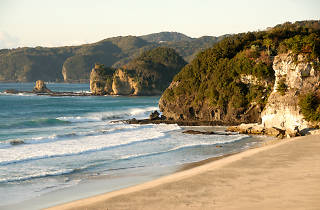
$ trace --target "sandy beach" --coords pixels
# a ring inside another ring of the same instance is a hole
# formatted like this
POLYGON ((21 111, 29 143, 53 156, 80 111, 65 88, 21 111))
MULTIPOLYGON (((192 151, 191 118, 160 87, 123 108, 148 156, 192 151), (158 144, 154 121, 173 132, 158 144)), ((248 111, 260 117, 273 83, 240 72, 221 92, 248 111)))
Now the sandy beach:
POLYGON ((143 184, 121 190, 49 208, 54 210, 67 209, 106 209, 110 210, 119 209, 229 209, 320 209, 320 135, 299 137, 281 141, 277 143, 253 149, 180 172, 143 184))

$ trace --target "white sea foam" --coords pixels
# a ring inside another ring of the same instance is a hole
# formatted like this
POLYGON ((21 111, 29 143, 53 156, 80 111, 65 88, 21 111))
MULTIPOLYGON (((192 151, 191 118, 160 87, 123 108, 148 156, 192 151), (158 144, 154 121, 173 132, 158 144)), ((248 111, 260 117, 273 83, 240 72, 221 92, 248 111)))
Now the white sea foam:
POLYGON ((110 120, 119 119, 138 118, 147 118, 151 111, 159 110, 158 109, 158 107, 152 106, 151 107, 139 108, 133 108, 125 110, 120 110, 104 112, 92 113, 82 116, 66 116, 58 117, 57 119, 59 120, 66 121, 74 123, 91 122, 107 121, 110 120))
POLYGON ((34 171, 34 173, 22 176, 16 175, 14 175, 14 174, 9 177, 4 178, 0 178, 0 183, 3 182, 10 182, 19 181, 23 181, 34 178, 39 178, 49 176, 54 176, 66 174, 71 173, 75 170, 72 169, 57 169, 59 170, 45 171, 34 171))
POLYGON ((36 94, 30 93, 20 93, 16 94, 10 93, 0 92, 0 95, 4 95, 11 96, 9 95, 16 96, 16 95, 23 96, 36 96, 36 94))
POLYGON ((118 146, 121 146, 142 141, 146 141, 148 140, 153 141, 158 139, 164 136, 166 131, 177 129, 177 127, 173 126, 167 126, 169 127, 161 126, 155 126, 158 128, 154 130, 153 126, 140 126, 140 128, 138 129, 127 131, 123 131, 120 135, 117 133, 108 133, 107 135, 103 135, 84 137, 78 139, 74 139, 62 141, 57 141, 40 144, 29 144, 21 145, 18 147, 2 148, 0 152, 0 165, 24 161, 30 160, 50 158, 51 157, 56 157, 74 155, 102 150, 118 146))

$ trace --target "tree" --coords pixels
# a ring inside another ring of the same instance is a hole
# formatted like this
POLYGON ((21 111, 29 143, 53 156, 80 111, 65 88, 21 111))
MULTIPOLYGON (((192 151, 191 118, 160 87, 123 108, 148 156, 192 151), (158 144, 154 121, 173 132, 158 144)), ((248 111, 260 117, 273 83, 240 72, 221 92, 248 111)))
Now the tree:
POLYGON ((266 40, 265 38, 263 42, 264 44, 267 48, 268 55, 270 56, 270 47, 272 46, 273 42, 271 39, 267 38, 266 40))

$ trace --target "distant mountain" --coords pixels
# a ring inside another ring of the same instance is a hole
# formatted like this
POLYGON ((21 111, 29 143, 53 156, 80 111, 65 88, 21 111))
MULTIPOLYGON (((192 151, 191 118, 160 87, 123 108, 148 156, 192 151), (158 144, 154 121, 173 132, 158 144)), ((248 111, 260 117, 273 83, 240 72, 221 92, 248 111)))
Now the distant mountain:
POLYGON ((162 32, 158 33, 155 33, 142 36, 139 37, 149 42, 154 42, 158 43, 165 42, 172 42, 187 41, 191 41, 194 39, 190 37, 189 37, 184 34, 176 32, 162 32))
POLYGON ((175 32, 162 32, 160 33, 152 34, 139 37, 133 36, 122 36, 105 39, 95 43, 76 46, 70 46, 49 48, 45 47, 28 48, 28 47, 13 49, 4 49, 0 50, 0 81, 21 82, 32 82, 38 80, 62 82, 89 82, 90 72, 95 63, 102 63, 110 67, 117 68, 126 64, 146 51, 158 47, 168 47, 172 48, 177 52, 188 62, 199 52, 210 47, 224 37, 211 37, 191 38, 183 34, 175 32))

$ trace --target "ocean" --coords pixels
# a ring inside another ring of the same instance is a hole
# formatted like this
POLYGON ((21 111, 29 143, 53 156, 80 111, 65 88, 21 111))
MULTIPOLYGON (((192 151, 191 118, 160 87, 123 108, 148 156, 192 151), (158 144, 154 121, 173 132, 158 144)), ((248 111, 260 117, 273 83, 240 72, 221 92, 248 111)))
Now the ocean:
MULTIPOLYGON (((185 164, 200 161, 212 157, 216 157, 241 151, 259 145, 263 140, 243 135, 194 135, 181 133, 188 128, 175 125, 158 124, 134 125, 126 124, 118 120, 133 118, 147 118, 151 111, 158 110, 158 105, 159 96, 153 97, 98 96, 82 97, 61 97, 39 96, 28 94, 11 95, 3 93, 4 89, 32 90, 34 83, 0 83, 0 120, 0 208, 25 202, 29 200, 36 199, 68 189, 75 189, 86 184, 87 193, 74 193, 70 200, 126 187, 172 173, 180 168, 185 164), (90 182, 102 183, 89 185, 90 182), (97 190, 93 189, 95 185, 97 190)), ((46 86, 53 91, 69 91, 80 92, 89 91, 89 84, 62 84, 50 83, 46 86)), ((223 132, 223 127, 216 127, 216 131, 223 132)), ((54 202, 62 202, 57 198, 54 202)))

